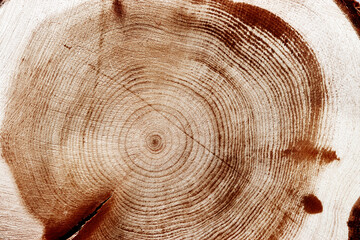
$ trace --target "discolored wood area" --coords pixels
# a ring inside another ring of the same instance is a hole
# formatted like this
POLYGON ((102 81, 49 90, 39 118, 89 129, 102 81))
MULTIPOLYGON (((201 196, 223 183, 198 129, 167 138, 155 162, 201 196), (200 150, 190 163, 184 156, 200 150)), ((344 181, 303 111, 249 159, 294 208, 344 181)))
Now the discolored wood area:
POLYGON ((359 1, 355 0, 334 0, 343 11, 345 15, 346 14, 348 19, 352 22, 354 28, 357 32, 360 37, 360 5, 359 1))
POLYGON ((301 229, 308 216, 325 212, 321 197, 316 196, 314 182, 323 169, 342 161, 335 150, 323 142, 323 124, 328 108, 331 90, 315 51, 302 34, 286 21, 268 10, 251 4, 216 0, 201 1, 179 0, 169 1, 147 0, 102 1, 94 0, 53 15, 41 23, 33 32, 11 80, 1 132, 2 155, 10 169, 27 210, 44 226, 43 239, 204 239, 293 239, 301 229))
POLYGON ((304 206, 304 210, 308 213, 313 214, 321 213, 323 211, 323 207, 321 202, 315 195, 312 194, 304 196, 302 202, 304 206))
POLYGON ((360 197, 355 203, 351 211, 348 222, 349 232, 349 240, 355 240, 360 238, 360 197))

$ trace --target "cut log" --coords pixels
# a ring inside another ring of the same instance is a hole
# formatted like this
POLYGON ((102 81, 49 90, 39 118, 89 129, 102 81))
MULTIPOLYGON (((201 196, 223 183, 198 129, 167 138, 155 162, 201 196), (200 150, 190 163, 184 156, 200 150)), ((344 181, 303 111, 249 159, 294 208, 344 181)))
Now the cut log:
POLYGON ((352 239, 359 237, 356 201, 360 195, 359 139, 360 135, 360 41, 357 32, 356 3, 350 12, 331 0, 307 1, 259 1, 234 2, 229 0, 146 0, 140 1, 126 0, 62 1, 57 4, 48 0, 9 0, 0 7, 1 125, 1 169, 4 173, 0 185, 0 238, 11 239, 352 239))

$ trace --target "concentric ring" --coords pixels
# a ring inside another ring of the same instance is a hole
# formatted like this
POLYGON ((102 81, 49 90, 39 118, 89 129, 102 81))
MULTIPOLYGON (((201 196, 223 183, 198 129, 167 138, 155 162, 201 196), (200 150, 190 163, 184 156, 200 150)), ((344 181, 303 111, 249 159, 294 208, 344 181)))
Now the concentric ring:
POLYGON ((316 149, 317 132, 326 100, 323 76, 314 53, 298 32, 280 18, 265 10, 247 4, 213 0, 203 1, 178 0, 172 1, 128 1, 109 3, 95 1, 48 20, 34 34, 15 77, 2 135, 4 142, 3 153, 15 176, 22 176, 17 183, 30 212, 42 221, 45 227, 44 238, 51 239, 60 237, 105 199, 109 199, 94 218, 87 222, 76 238, 84 239, 278 239, 285 230, 300 226, 305 215, 301 207, 302 195, 309 191, 313 172, 319 167, 321 151, 316 149), (55 24, 66 17, 70 24, 55 24), (20 168, 25 161, 28 168, 20 168))

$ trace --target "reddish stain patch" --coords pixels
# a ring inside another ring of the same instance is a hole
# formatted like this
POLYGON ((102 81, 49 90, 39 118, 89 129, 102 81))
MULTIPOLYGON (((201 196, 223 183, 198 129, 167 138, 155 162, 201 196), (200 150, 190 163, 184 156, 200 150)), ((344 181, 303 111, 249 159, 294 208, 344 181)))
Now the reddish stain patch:
POLYGON ((323 162, 328 163, 333 162, 331 161, 337 160, 339 161, 340 160, 337 155, 335 151, 327 150, 323 149, 321 152, 321 160, 323 160, 323 162))
POLYGON ((123 3, 122 5, 121 0, 114 0, 113 4, 113 8, 115 12, 118 17, 123 18, 124 16, 124 12, 123 3))
POLYGON ((302 204, 304 205, 304 209, 307 213, 312 214, 317 214, 322 212, 323 211, 323 207, 321 202, 315 195, 311 194, 304 196, 302 200, 302 204))
POLYGON ((309 141, 301 141, 299 142, 298 142, 289 148, 284 151, 284 155, 293 157, 301 161, 309 159, 316 159, 319 154, 320 151, 314 147, 313 143, 312 143, 309 141))
POLYGON ((316 148, 314 143, 313 143, 309 141, 298 141, 290 147, 283 152, 284 156, 289 156, 295 159, 295 160, 299 162, 306 161, 314 161, 319 160, 321 164, 322 163, 331 163, 331 162, 336 160, 340 160, 337 155, 335 151, 324 148, 316 148))

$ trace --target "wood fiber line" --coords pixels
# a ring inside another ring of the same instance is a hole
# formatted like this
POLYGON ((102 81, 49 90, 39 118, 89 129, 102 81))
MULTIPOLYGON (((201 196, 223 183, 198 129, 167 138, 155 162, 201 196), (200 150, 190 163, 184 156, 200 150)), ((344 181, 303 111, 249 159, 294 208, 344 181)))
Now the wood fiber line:
POLYGON ((325 81, 314 52, 299 33, 282 19, 266 10, 247 4, 224 0, 194 1, 187 0, 165 1, 150 0, 144 1, 93 1, 48 19, 35 30, 12 80, 1 137, 2 155, 10 167, 27 208, 45 226, 44 239, 56 239, 73 234, 77 225, 80 229, 74 239, 277 239, 283 236, 291 238, 301 226, 307 214, 322 213, 322 202, 313 194, 312 183, 319 169, 338 158, 336 152, 318 142, 320 124, 327 99, 325 81), (68 24, 60 24, 65 18, 68 24))

